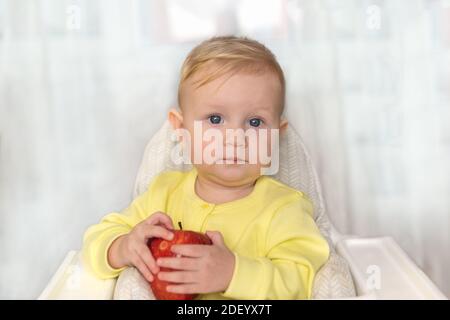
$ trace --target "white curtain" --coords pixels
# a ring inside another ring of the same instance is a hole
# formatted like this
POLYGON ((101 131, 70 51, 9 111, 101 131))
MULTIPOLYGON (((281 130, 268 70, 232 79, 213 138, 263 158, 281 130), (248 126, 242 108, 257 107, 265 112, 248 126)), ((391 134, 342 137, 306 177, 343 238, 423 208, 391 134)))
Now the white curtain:
POLYGON ((199 41, 213 35, 230 34, 247 35, 264 43, 274 51, 285 70, 288 86, 288 116, 291 123, 302 135, 311 152, 323 183, 329 216, 341 232, 368 236, 391 235, 443 291, 450 297, 450 199, 450 0, 272 0, 268 1, 182 0, 0 0, 0 298, 35 298, 44 287, 68 250, 80 248, 83 231, 107 213, 124 208, 131 201, 132 187, 146 142, 161 124, 174 101, 179 68, 187 52, 199 41))

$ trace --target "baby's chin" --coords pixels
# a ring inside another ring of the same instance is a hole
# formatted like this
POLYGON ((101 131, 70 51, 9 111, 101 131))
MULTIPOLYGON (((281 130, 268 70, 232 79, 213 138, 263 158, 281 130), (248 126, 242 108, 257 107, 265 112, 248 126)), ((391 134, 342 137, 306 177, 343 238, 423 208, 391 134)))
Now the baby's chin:
POLYGON ((260 175, 260 165, 238 164, 215 164, 213 165, 201 166, 196 169, 201 170, 215 180, 224 184, 232 186, 250 182, 257 179, 260 175))

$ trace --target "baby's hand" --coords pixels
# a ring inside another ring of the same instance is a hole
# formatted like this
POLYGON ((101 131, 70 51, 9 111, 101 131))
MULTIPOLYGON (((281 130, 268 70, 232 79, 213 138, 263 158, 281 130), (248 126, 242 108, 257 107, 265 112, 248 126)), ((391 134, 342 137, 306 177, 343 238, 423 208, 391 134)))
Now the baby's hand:
POLYGON ((173 233, 167 229, 173 230, 173 224, 171 218, 166 214, 161 212, 157 212, 135 226, 131 232, 116 239, 111 245, 108 251, 108 260, 110 265, 114 268, 120 268, 126 266, 135 266, 148 281, 153 281, 153 274, 159 273, 159 268, 156 264, 154 259, 150 251, 147 246, 147 242, 149 238, 157 237, 169 240, 173 239, 173 233))
POLYGON ((177 283, 167 286, 166 290, 170 292, 177 293, 193 294, 202 293, 221 292, 227 289, 233 275, 235 262, 235 257, 232 251, 225 244, 221 233, 217 231, 214 232, 208 231, 207 234, 212 241, 213 245, 196 245, 182 244, 172 245, 171 249, 174 253, 182 255, 184 257, 166 257, 157 259, 157 265, 177 270, 171 271, 162 271, 157 274, 158 278, 165 281, 177 283))

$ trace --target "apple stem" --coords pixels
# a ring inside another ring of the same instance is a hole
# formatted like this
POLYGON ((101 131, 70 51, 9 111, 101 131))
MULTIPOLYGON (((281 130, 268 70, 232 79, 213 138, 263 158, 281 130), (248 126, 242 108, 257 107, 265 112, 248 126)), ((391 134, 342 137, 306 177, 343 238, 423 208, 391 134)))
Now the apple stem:
POLYGON ((179 221, 178 224, 181 231, 182 229, 182 223, 179 221))

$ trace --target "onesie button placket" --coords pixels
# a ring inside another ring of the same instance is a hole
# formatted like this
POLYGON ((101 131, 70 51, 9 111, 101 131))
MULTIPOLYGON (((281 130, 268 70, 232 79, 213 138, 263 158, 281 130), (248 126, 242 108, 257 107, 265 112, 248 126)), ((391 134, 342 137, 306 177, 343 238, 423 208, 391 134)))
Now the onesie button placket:
POLYGON ((204 203, 200 205, 200 206, 203 212, 202 217, 203 215, 203 218, 201 224, 201 228, 202 232, 205 232, 204 228, 207 221, 208 216, 214 211, 214 208, 215 206, 211 204, 204 203))

